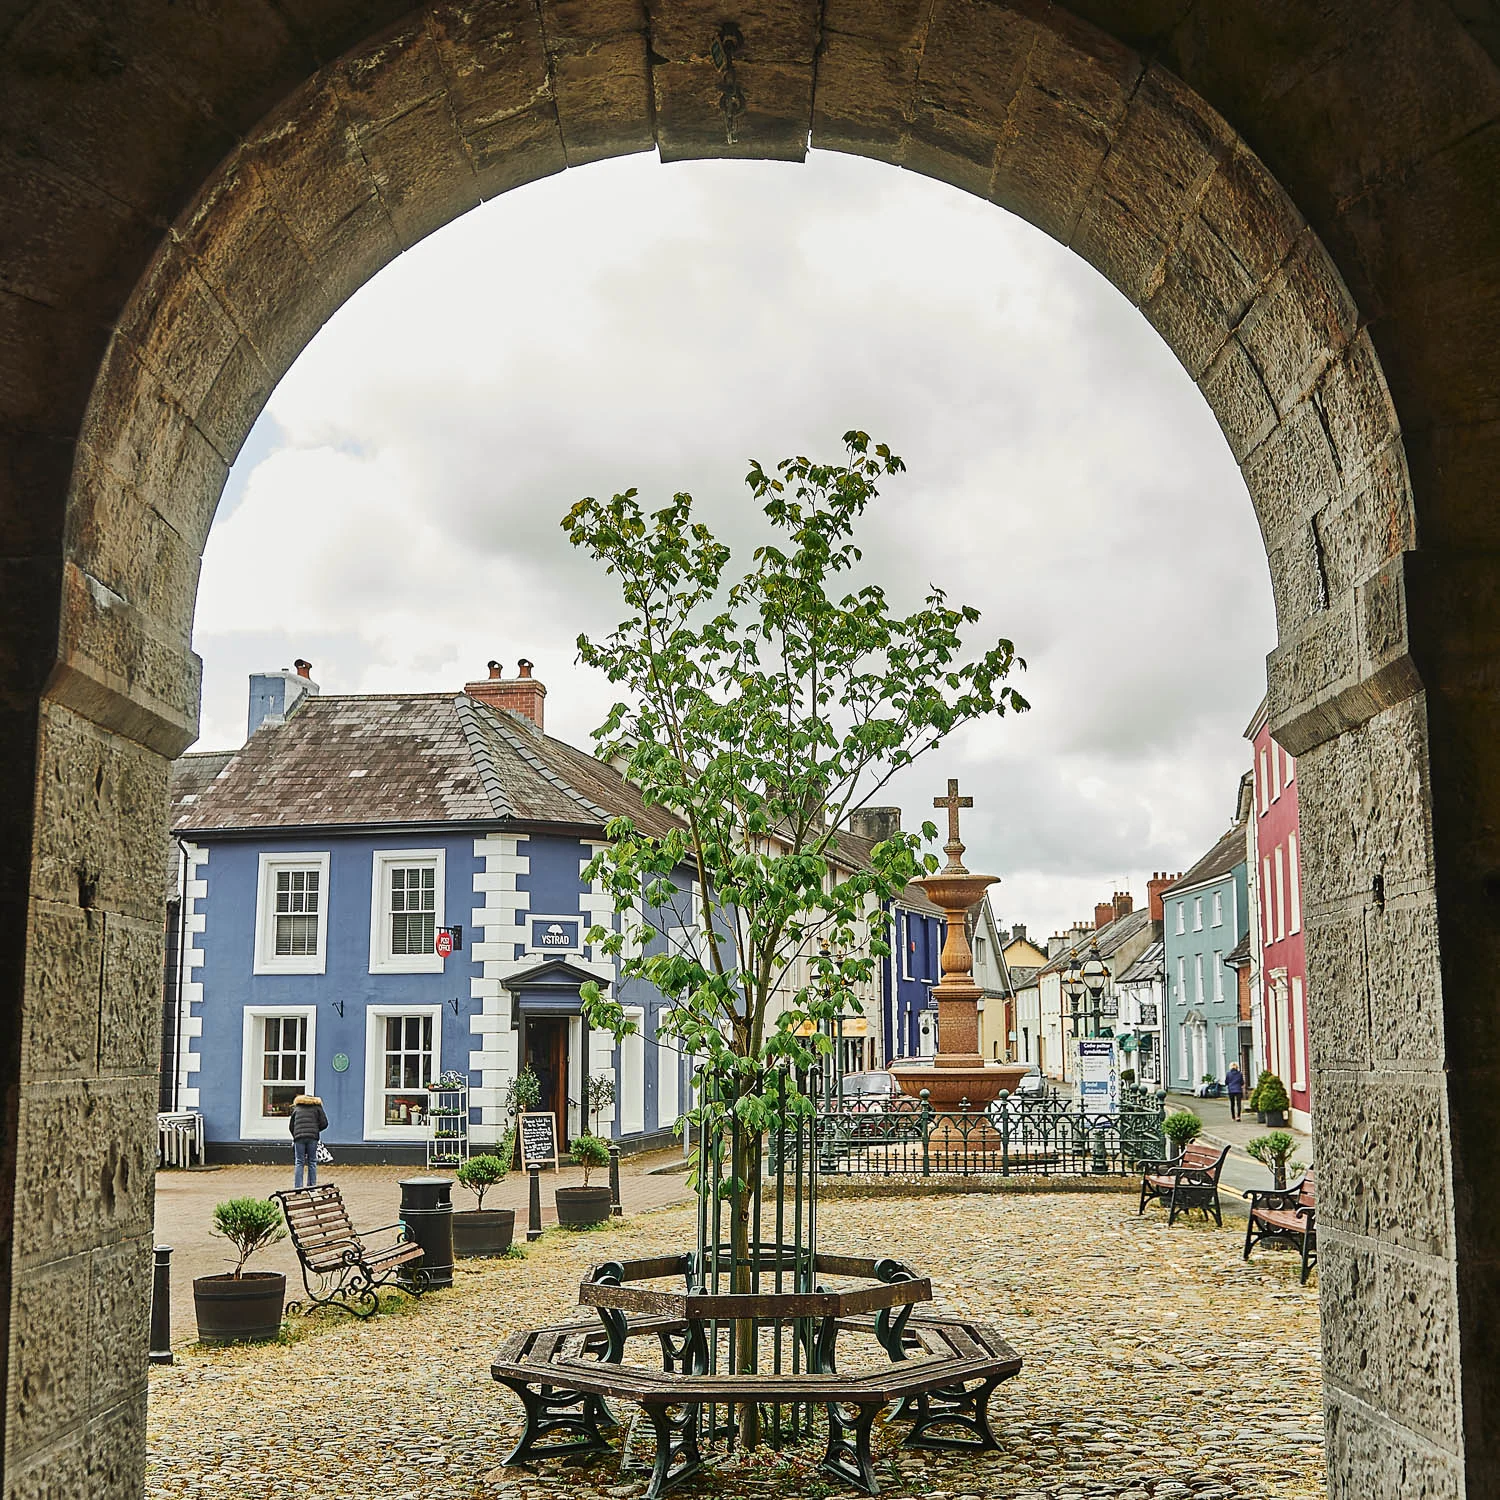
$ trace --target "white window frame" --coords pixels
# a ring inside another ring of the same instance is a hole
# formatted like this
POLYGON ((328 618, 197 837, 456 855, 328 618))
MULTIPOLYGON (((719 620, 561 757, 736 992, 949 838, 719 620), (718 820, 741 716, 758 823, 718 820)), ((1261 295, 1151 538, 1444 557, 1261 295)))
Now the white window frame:
POLYGON ((641 1006, 625 1006, 622 1012, 627 1023, 633 1022, 635 1029, 620 1039, 619 1047, 620 1058, 618 1087, 619 1101, 618 1127, 620 1136, 643 1133, 645 1129, 645 1011, 641 1006))
POLYGON ((1273 800, 1279 800, 1283 790, 1282 773, 1282 756, 1280 746, 1272 741, 1272 757, 1274 796, 1273 800))
POLYGON ((1195 963, 1194 965, 1196 994, 1195 998, 1197 1004, 1201 1005, 1205 1001, 1204 968, 1204 955, 1201 951, 1194 954, 1195 963))
POLYGON ((397 867, 432 864, 435 869, 434 884, 435 890, 434 933, 445 924, 445 849, 376 850, 372 857, 369 972, 398 974, 443 973, 445 960, 437 953, 396 955, 391 952, 391 917, 389 895, 390 870, 397 867))
POLYGON ((1203 899, 1201 894, 1196 894, 1193 899, 1194 912, 1193 931, 1201 931, 1204 925, 1203 918, 1203 899))
POLYGON ((1221 1003, 1224 998, 1224 990, 1223 981, 1225 970, 1222 951, 1216 950, 1213 955, 1214 988, 1214 1000, 1221 1003))
POLYGON ((285 1116, 267 1117, 261 1113, 261 1092, 264 1081, 263 1076, 264 1020, 274 1018, 302 1018, 307 1022, 307 1075, 303 1084, 303 1092, 315 1094, 317 1010, 313 1005, 253 1005, 244 1007, 242 1024, 240 1138, 248 1140, 276 1140, 291 1143, 288 1121, 285 1116))
POLYGON ((1305 1038, 1306 1032, 1305 999, 1303 980, 1299 977, 1292 977, 1290 981, 1290 1046, 1292 1065, 1291 1087, 1298 1092, 1305 1092, 1307 1087, 1305 1038))
POLYGON ((260 853, 258 864, 253 972, 257 974, 322 974, 326 972, 327 938, 331 855, 329 851, 260 853), (275 950, 275 879, 277 872, 291 869, 317 870, 319 874, 319 900, 316 955, 276 955, 275 950))
POLYGON ((1286 935, 1286 916, 1285 893, 1284 858, 1283 846, 1277 845, 1274 850, 1276 920, 1275 921, 1276 941, 1282 941, 1286 935))
POLYGON ((1190 999, 1187 988, 1186 969, 1186 956, 1179 954, 1177 958, 1177 975, 1179 999, 1183 1005, 1190 1004, 1190 999))
POLYGON ((1260 753, 1260 763, 1262 791, 1261 816, 1265 816, 1271 803, 1270 775, 1268 749, 1263 746, 1260 753))
POLYGON ((1274 892, 1272 880, 1272 865, 1271 858, 1268 854, 1263 857, 1263 884, 1264 888, 1262 904, 1264 935, 1264 943, 1268 945, 1275 941, 1274 916, 1274 892))
POLYGON ((912 940, 911 921, 911 913, 902 910, 899 914, 900 942, 900 950, 902 955, 901 974, 906 981, 913 981, 911 944, 912 940))
POLYGON ((1186 912, 1186 900, 1179 900, 1176 904, 1176 932, 1179 936, 1185 932, 1186 912))
POLYGON ((1295 779, 1295 757, 1284 751, 1285 767, 1284 782, 1289 787, 1295 779))
POLYGON ((1291 920, 1290 931, 1295 934, 1302 929, 1302 904, 1300 886, 1300 875, 1298 841, 1297 833, 1293 832, 1288 837, 1288 854, 1287 858, 1290 887, 1290 912, 1291 920))
POLYGON ((1211 919, 1213 927, 1219 927, 1223 925, 1223 892, 1216 888, 1212 893, 1211 919))
POLYGON ((433 1034, 432 1074, 435 1079, 442 1072, 442 1005, 428 1005, 392 1003, 368 1006, 366 1013, 365 1041, 364 1136, 367 1140, 421 1141, 427 1138, 431 1127, 425 1121, 417 1126, 385 1123, 383 1110, 385 1045, 385 1024, 388 1019, 411 1017, 431 1018, 433 1034))
POLYGON ((671 1011, 664 1009, 658 1012, 655 1042, 657 1054, 657 1125, 659 1130, 674 1129, 682 1113, 681 1092, 681 1059, 680 1044, 676 1036, 663 1036, 662 1026, 671 1011))

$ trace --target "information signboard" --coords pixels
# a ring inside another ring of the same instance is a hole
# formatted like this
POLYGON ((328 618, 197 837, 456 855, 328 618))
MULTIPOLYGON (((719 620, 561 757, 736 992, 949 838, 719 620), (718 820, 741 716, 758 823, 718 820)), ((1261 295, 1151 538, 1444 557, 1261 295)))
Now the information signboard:
POLYGON ((1119 1107, 1119 1081, 1113 1040, 1109 1038, 1083 1038, 1077 1042, 1077 1081, 1081 1110, 1088 1115, 1117 1115, 1119 1107))
POLYGON ((519 1132, 522 1168, 559 1167, 559 1157, 556 1114, 551 1112, 521 1112, 519 1116, 519 1132))

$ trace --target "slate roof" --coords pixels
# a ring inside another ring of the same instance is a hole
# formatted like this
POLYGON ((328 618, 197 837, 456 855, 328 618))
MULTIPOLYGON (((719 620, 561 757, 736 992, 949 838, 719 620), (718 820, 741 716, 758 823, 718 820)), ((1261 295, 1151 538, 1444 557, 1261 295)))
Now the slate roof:
POLYGON ((1158 940, 1147 947, 1138 957, 1116 980, 1116 984, 1135 983, 1147 983, 1165 975, 1165 941, 1158 940))
POLYGON ((626 813, 645 831, 659 835, 678 825, 669 812, 646 804, 637 788, 601 761, 537 730, 528 719, 460 694, 332 695, 304 699, 283 724, 265 723, 238 751, 228 753, 215 779, 179 806, 174 788, 173 831, 192 834, 278 828, 516 822, 600 828, 612 817, 626 813))
MULTIPOLYGON (((835 836, 830 851, 835 859, 841 856, 857 865, 868 868, 871 862, 871 852, 878 840, 866 839, 845 830, 839 830, 835 836)), ((903 889, 899 898, 902 904, 922 913, 942 917, 943 911, 915 885, 907 885, 903 889)))
POLYGON ((1139 934, 1150 921, 1150 908, 1148 904, 1112 921, 1104 927, 1086 935, 1078 942, 1065 949, 1036 972, 1040 975, 1064 969, 1074 954, 1085 955, 1096 945, 1102 959, 1108 959, 1128 941, 1139 934))
POLYGON ((1205 855, 1163 893, 1169 895, 1227 875, 1236 865, 1245 863, 1245 822, 1237 822, 1228 829, 1205 855))
POLYGON ((1251 958, 1251 932, 1247 930, 1233 949, 1225 956, 1224 963, 1228 966, 1239 968, 1249 965, 1251 958))

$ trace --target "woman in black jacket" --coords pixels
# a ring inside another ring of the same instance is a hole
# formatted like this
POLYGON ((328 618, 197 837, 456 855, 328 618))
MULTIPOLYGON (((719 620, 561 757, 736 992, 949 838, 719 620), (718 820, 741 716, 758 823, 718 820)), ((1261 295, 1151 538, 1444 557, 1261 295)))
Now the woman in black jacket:
POLYGON ((294 1145, 294 1188, 299 1189, 303 1186, 303 1173, 305 1164, 308 1188, 317 1185, 317 1152, 321 1133, 328 1128, 328 1120, 319 1097, 300 1093, 295 1099, 289 1119, 289 1127, 294 1145))

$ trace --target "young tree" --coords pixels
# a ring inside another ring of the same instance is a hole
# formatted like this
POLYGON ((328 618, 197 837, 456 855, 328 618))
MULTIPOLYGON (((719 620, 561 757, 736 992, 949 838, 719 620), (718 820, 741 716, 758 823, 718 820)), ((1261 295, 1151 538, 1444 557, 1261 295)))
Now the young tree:
MULTIPOLYGON (((774 1123, 767 1074, 781 1062, 804 1070, 825 1038, 797 1035, 799 1025, 849 1013, 888 952, 880 910, 913 876, 938 866, 920 847, 937 832, 930 823, 877 844, 867 862, 839 857, 841 830, 891 779, 967 722, 1028 706, 1004 679, 1020 663, 1007 639, 966 660, 960 630, 980 617, 933 586, 912 614, 894 611, 881 586, 851 581, 861 556, 853 535, 881 480, 905 469, 899 458, 858 431, 845 434, 842 463, 784 459, 772 473, 753 461, 746 480, 772 533, 740 578, 729 581, 730 549, 697 519, 687 493, 647 515, 633 491, 577 503, 562 524, 570 537, 618 581, 628 618, 604 638, 579 637, 580 660, 603 671, 625 694, 595 735, 599 754, 621 766, 647 802, 673 812, 681 825, 664 834, 646 833, 625 817, 610 822, 608 846, 589 867, 614 898, 619 931, 595 927, 588 941, 621 958, 620 978, 648 980, 671 1003, 660 1024, 712 1082, 692 1120, 711 1139, 731 1110, 742 1127, 732 1177, 731 1237, 738 1291, 748 1288, 747 1250, 763 1133, 774 1123)), ((630 1028, 621 1005, 588 984, 583 992, 590 1022, 623 1036, 630 1028)), ((812 1103, 793 1089, 785 1111, 806 1114, 812 1103)))

